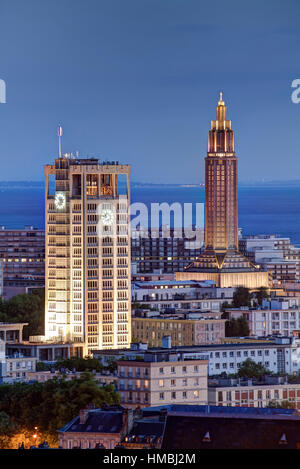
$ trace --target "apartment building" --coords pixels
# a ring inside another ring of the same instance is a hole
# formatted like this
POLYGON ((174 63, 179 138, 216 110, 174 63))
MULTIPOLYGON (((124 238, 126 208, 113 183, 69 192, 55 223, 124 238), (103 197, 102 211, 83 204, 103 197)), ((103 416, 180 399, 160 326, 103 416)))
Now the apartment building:
POLYGON ((281 286, 286 282, 294 282, 300 279, 300 249, 292 245, 289 238, 278 237, 274 235, 256 235, 254 236, 246 236, 240 239, 239 240, 239 247, 242 253, 248 257, 253 263, 258 264, 270 272, 275 283, 275 285, 281 286))
POLYGON ((153 348, 148 348, 146 344, 132 344, 131 349, 115 350, 100 350, 93 353, 94 358, 98 359, 105 365, 112 360, 136 360, 136 358, 143 357, 150 353, 163 355, 172 353, 179 360, 208 360, 208 376, 217 376, 224 373, 229 374, 236 374, 244 361, 249 358, 258 364, 261 364, 274 373, 287 374, 292 374, 297 373, 300 369, 300 340, 295 337, 273 337, 260 341, 247 341, 217 344, 190 346, 172 347, 170 341, 165 340, 163 347, 153 348))
POLYGON ((27 381, 30 374, 35 372, 37 360, 36 357, 31 357, 25 356, 21 354, 15 354, 11 356, 6 356, 5 365, 5 373, 2 367, 2 382, 7 383, 13 383, 21 381, 27 381))
POLYGON ((293 335, 293 331, 300 329, 300 307, 298 304, 298 298, 294 299, 288 298, 284 298, 280 300, 272 300, 270 301, 264 300, 261 308, 253 309, 249 308, 231 309, 226 310, 230 318, 237 318, 242 316, 247 320, 249 327, 251 336, 265 336, 276 335, 289 336, 293 335))
POLYGON ((0 323, 0 383, 11 383, 19 381, 25 381, 27 378, 28 372, 35 371, 37 361, 36 357, 26 356, 21 353, 17 352, 12 353, 9 349, 9 345, 16 343, 21 343, 23 327, 27 323, 0 323))
MULTIPOLYGON (((59 378, 63 378, 66 380, 71 380, 80 378, 83 372, 64 370, 65 371, 54 370, 52 371, 31 371, 27 373, 26 381, 30 381, 31 382, 35 381, 40 382, 45 382, 52 379, 59 378)), ((99 386, 104 386, 112 384, 115 384, 118 378, 117 378, 116 374, 111 374, 93 373, 93 379, 97 382, 99 386)))
POLYGON ((197 404, 207 404, 207 367, 208 361, 204 359, 186 360, 181 359, 171 352, 163 354, 145 354, 144 359, 138 358, 134 360, 121 360, 117 362, 118 370, 118 380, 117 389, 121 397, 121 404, 130 408, 143 407, 174 403, 197 404))
POLYGON ((227 382, 223 384, 219 383, 213 384, 209 384, 208 389, 208 405, 240 407, 268 407, 271 401, 278 403, 280 405, 282 401, 287 401, 291 403, 295 409, 300 410, 300 384, 288 383, 282 378, 281 380, 272 379, 278 382, 262 383, 257 382, 254 384, 251 379, 244 383, 233 379, 221 380, 227 382))
POLYGON ((254 262, 255 262, 255 253, 267 251, 280 251, 287 252, 292 246, 289 238, 279 237, 273 234, 274 235, 246 235, 240 238, 239 239, 239 248, 241 252, 254 262))
POLYGON ((133 308, 139 308, 139 303, 149 308, 149 309, 163 312, 166 311, 190 310, 201 311, 220 311, 222 304, 226 301, 231 302, 235 288, 222 288, 216 287, 215 282, 210 280, 197 282, 190 280, 181 281, 171 280, 157 280, 155 281, 138 281, 132 282, 132 300, 133 308))
POLYGON ((35 228, 32 226, 25 226, 24 229, 10 229, 0 226, 0 254, 3 264, 3 285, 4 289, 3 293, 5 298, 9 298, 17 294, 26 292, 27 287, 43 287, 45 284, 45 235, 44 230, 35 228))
POLYGON ((74 158, 67 154, 55 160, 54 164, 45 166, 46 236, 46 269, 45 337, 54 341, 71 341, 83 346, 83 355, 91 354, 92 349, 128 347, 131 339, 130 286, 130 246, 129 223, 130 185, 130 166, 112 162, 99 163, 97 158, 74 158), (55 190, 52 190, 50 178, 54 179, 55 190))
POLYGON ((151 347, 161 347, 164 336, 170 336, 171 342, 173 346, 182 346, 197 345, 215 343, 220 343, 225 336, 225 326, 226 320, 221 318, 220 313, 191 313, 159 314, 155 315, 151 312, 149 313, 154 315, 150 317, 143 313, 135 312, 132 317, 132 338, 137 342, 147 343, 151 347))

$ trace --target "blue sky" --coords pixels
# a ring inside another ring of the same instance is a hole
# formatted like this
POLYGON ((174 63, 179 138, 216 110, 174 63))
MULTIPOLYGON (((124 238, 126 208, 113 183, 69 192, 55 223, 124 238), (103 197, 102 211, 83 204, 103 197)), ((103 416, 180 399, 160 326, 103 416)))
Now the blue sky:
POLYGON ((80 156, 98 156, 104 160, 115 160, 132 165, 132 180, 144 182, 196 183, 204 181, 204 159, 207 148, 207 136, 211 121, 214 117, 219 90, 223 91, 235 135, 240 181, 283 179, 300 179, 300 106, 291 102, 291 82, 300 76, 300 4, 298 0, 235 1, 161 0, 0 0, 0 79, 5 80, 7 88, 7 104, 0 104, 0 180, 43 180, 43 164, 52 162, 58 151, 57 128, 59 122, 63 128, 63 152, 79 151, 80 156))

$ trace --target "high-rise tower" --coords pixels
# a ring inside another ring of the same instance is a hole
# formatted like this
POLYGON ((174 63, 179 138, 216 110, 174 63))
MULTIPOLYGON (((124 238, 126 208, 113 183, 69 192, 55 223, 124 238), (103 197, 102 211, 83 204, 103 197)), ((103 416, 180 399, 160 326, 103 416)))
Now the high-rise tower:
POLYGON ((234 151, 234 133, 231 127, 231 121, 226 120, 226 107, 222 97, 222 93, 220 93, 220 99, 218 103, 217 110, 216 120, 211 122, 211 130, 209 131, 208 146, 208 152, 205 161, 205 176, 206 182, 205 186, 206 194, 205 198, 206 202, 205 209, 205 246, 207 250, 214 251, 218 257, 217 260, 219 264, 223 261, 225 253, 229 250, 236 250, 238 247, 237 180, 237 158, 234 151))
POLYGON ((53 165, 45 165, 45 173, 46 263, 45 267, 46 279, 45 332, 46 339, 56 341, 69 341, 82 346, 84 355, 90 354, 92 350, 129 347, 131 341, 130 282, 130 245, 129 222, 130 187, 130 166, 112 162, 99 163, 97 159, 79 159, 65 155, 56 159, 53 165), (51 191, 49 180, 51 174, 54 179, 54 186, 51 191))
POLYGON ((205 160, 205 248, 200 257, 186 268, 184 272, 175 274, 177 279, 208 279, 215 280, 218 286, 243 286, 256 288, 262 286, 268 286, 268 273, 260 270, 238 251, 238 208, 237 185, 237 158, 235 154, 234 141, 234 132, 231 128, 231 121, 227 120, 225 103, 221 92, 217 107, 216 120, 211 122, 208 140, 208 151, 205 160))

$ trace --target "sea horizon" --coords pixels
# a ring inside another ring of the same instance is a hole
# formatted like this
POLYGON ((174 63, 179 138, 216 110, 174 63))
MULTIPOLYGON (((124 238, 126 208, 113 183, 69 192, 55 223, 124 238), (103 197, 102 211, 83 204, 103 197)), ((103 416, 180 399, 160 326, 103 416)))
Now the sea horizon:
MULTIPOLYGON (((239 226, 242 230, 243 235, 268 235, 272 234, 290 238, 293 244, 300 245, 300 180, 298 185, 239 185, 238 198, 239 226)), ((39 229, 44 229, 44 215, 45 211, 44 200, 44 184, 39 181, 34 182, 28 181, 18 181, 18 185, 10 186, 0 181, 0 226, 10 229, 21 229, 25 226, 33 226, 39 229)), ((168 203, 193 204, 193 208, 198 203, 204 203, 205 193, 205 186, 165 185, 139 186, 132 182, 131 187, 131 203, 142 202, 150 209, 151 203, 168 203)))

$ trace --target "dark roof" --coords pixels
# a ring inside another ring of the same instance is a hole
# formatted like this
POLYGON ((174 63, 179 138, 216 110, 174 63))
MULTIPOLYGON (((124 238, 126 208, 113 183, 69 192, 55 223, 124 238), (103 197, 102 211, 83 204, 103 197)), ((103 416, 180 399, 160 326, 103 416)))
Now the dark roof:
MULTIPOLYGON (((144 416, 149 415, 157 415, 164 409, 166 409, 167 413, 187 414, 212 416, 224 416, 228 415, 238 417, 242 416, 249 417, 253 416, 257 417, 259 416, 263 417, 270 416, 283 416, 290 417, 296 413, 294 409, 269 408, 247 407, 233 407, 202 405, 192 405, 170 404, 163 406, 148 407, 142 409, 144 416)), ((300 423, 300 416, 297 417, 300 423)))
POLYGON ((139 420, 134 423, 133 427, 130 432, 129 435, 134 435, 145 436, 150 435, 161 436, 163 433, 164 425, 164 421, 160 421, 157 419, 145 419, 143 420, 139 420))
MULTIPOLYGON (((276 343, 275 338, 267 339, 261 342, 233 342, 214 344, 208 344, 185 346, 172 346, 171 348, 155 347, 151 347, 144 350, 142 349, 121 349, 99 350, 94 350, 92 354, 111 355, 120 355, 123 353, 128 356, 136 354, 141 355, 145 353, 172 353, 183 352, 185 353, 194 352, 198 353, 207 352, 211 350, 237 348, 250 348, 248 347, 272 348, 280 346, 288 346, 292 345, 291 343, 281 344, 276 343)), ((240 339, 237 337, 229 337, 225 339, 240 339)))
POLYGON ((226 412, 223 414, 204 414, 196 415, 177 413, 167 416, 165 430, 162 445, 162 450, 183 449, 277 449, 283 448, 288 449, 296 449, 300 441, 300 418, 296 419, 294 415, 286 415, 284 419, 280 419, 279 416, 273 415, 272 417, 267 415, 256 418, 252 415, 250 419, 247 412, 234 415, 226 412))
POLYGON ((58 431, 64 432, 97 433, 120 433, 122 426, 122 418, 123 414, 122 410, 108 411, 96 409, 94 410, 89 410, 88 416, 85 423, 83 424, 80 423, 80 416, 78 416, 58 431))

